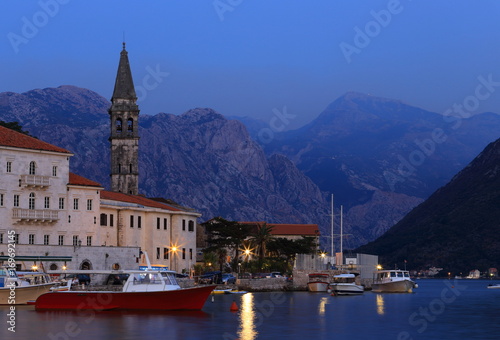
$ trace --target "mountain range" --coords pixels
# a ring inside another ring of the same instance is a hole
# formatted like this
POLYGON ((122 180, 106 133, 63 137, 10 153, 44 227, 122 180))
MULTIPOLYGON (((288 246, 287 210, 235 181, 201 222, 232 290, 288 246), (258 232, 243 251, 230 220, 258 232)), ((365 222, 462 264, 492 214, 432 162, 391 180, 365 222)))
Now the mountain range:
MULTIPOLYGON (((297 130, 274 133, 272 140, 259 138, 259 133, 270 125, 250 119, 229 119, 209 108, 196 108, 179 115, 160 113, 154 115, 140 114, 140 134, 139 149, 140 177, 139 192, 149 197, 165 197, 201 212, 203 220, 216 216, 239 221, 265 221, 275 223, 317 223, 323 235, 330 235, 330 197, 334 193, 338 228, 338 206, 344 205, 344 232, 349 235, 343 243, 353 248, 371 241, 380 236, 439 187, 445 184, 488 144, 498 138, 500 117, 492 113, 482 113, 466 118, 451 118, 396 101, 351 92, 337 99, 309 124, 297 130)), ((19 94, 10 92, 0 93, 0 120, 18 122, 35 137, 75 152, 70 164, 72 171, 109 187, 109 101, 92 91, 72 86, 62 86, 57 88, 38 89, 19 94)))
POLYGON ((361 247, 355 251, 379 254, 381 262, 391 269, 394 264, 401 266, 406 261, 411 268, 423 268, 438 267, 443 268, 443 272, 455 275, 467 275, 470 270, 477 269, 484 272, 489 268, 497 268, 500 264, 500 247, 498 233, 500 229, 500 153, 500 138, 490 144, 467 166, 448 183, 436 191, 424 202, 414 209, 380 238, 361 247))

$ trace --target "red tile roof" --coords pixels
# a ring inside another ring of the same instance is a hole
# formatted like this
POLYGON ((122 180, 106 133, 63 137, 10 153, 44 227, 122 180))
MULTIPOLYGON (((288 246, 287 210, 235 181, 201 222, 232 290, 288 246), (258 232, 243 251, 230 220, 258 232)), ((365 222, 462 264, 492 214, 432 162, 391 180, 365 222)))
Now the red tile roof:
POLYGON ((70 172, 69 175, 69 185, 86 186, 98 187, 102 187, 102 185, 94 181, 88 179, 76 174, 70 172))
POLYGON ((133 203, 149 207, 164 209, 174 211, 182 211, 182 210, 169 205, 165 204, 146 198, 142 196, 126 194, 117 192, 105 191, 101 191, 100 194, 101 199, 113 200, 118 201, 124 202, 133 203))
POLYGON ((256 225, 262 225, 266 223, 268 226, 273 228, 271 232, 272 235, 287 235, 292 236, 292 235, 315 236, 319 236, 319 230, 317 224, 281 224, 267 223, 262 221, 257 222, 240 222, 238 223, 252 225, 258 226, 256 225))
POLYGON ((2 126, 0 126, 0 146, 4 146, 11 147, 27 149, 41 150, 71 154, 71 152, 67 150, 53 145, 42 141, 37 139, 2 126))

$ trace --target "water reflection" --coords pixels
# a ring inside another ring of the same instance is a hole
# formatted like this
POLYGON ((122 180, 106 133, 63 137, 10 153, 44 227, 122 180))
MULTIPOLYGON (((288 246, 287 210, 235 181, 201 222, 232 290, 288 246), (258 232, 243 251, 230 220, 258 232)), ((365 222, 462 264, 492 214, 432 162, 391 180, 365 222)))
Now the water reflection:
POLYGON ((240 325, 238 333, 239 339, 244 340, 255 340, 258 334, 256 330, 256 316, 254 300, 254 294, 248 293, 242 296, 240 314, 240 325))
POLYGON ((381 294, 377 294, 376 299, 377 310, 377 314, 382 315, 384 315, 385 311, 384 300, 383 296, 381 294))
POLYGON ((324 316, 325 312, 325 307, 327 303, 328 305, 329 299, 326 297, 322 297, 320 300, 318 307, 318 311, 320 316, 324 316))

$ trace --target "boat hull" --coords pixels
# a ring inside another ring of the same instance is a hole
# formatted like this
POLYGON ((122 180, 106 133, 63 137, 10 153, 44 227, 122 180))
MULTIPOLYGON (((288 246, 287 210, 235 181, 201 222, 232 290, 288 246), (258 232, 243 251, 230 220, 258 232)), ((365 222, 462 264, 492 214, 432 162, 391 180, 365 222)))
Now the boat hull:
POLYGON ((43 284, 28 286, 17 286, 12 289, 9 287, 4 287, 0 288, 0 305, 10 304, 11 305, 19 305, 26 304, 30 301, 34 301, 41 295, 49 292, 52 287, 55 286, 55 283, 46 283, 48 284, 43 284))
POLYGON ((309 282, 307 285, 309 291, 312 292, 326 292, 328 289, 329 283, 327 282, 309 282))
POLYGON ((415 283, 410 280, 398 280, 400 281, 395 281, 380 283, 372 283, 372 291, 378 293, 386 292, 391 293, 412 293, 415 287, 415 283))
POLYGON ((338 283, 336 284, 330 284, 330 288, 332 292, 333 295, 356 295, 363 294, 364 292, 364 287, 359 285, 346 283, 338 283))
POLYGON ((83 291, 51 292, 39 296, 35 303, 35 309, 39 311, 46 310, 161 310, 165 311, 176 310, 201 310, 210 294, 216 286, 206 286, 165 291, 147 292, 123 292, 101 291, 83 291))

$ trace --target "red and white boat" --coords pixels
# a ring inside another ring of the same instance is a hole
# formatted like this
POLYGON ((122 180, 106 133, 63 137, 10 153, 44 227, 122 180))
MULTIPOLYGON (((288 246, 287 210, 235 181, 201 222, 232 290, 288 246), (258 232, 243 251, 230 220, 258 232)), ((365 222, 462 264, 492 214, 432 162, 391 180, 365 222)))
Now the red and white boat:
POLYGON ((308 275, 309 279, 309 281, 307 284, 308 290, 311 292, 325 292, 328 290, 329 284, 329 274, 323 273, 312 273, 308 275))
POLYGON ((214 285, 189 288, 181 288, 177 283, 174 271, 158 271, 150 268, 145 270, 123 271, 123 274, 130 274, 121 291, 57 291, 44 294, 38 297, 34 304, 36 310, 108 310, 160 310, 164 311, 175 310, 201 310, 210 294, 216 286, 214 285))

